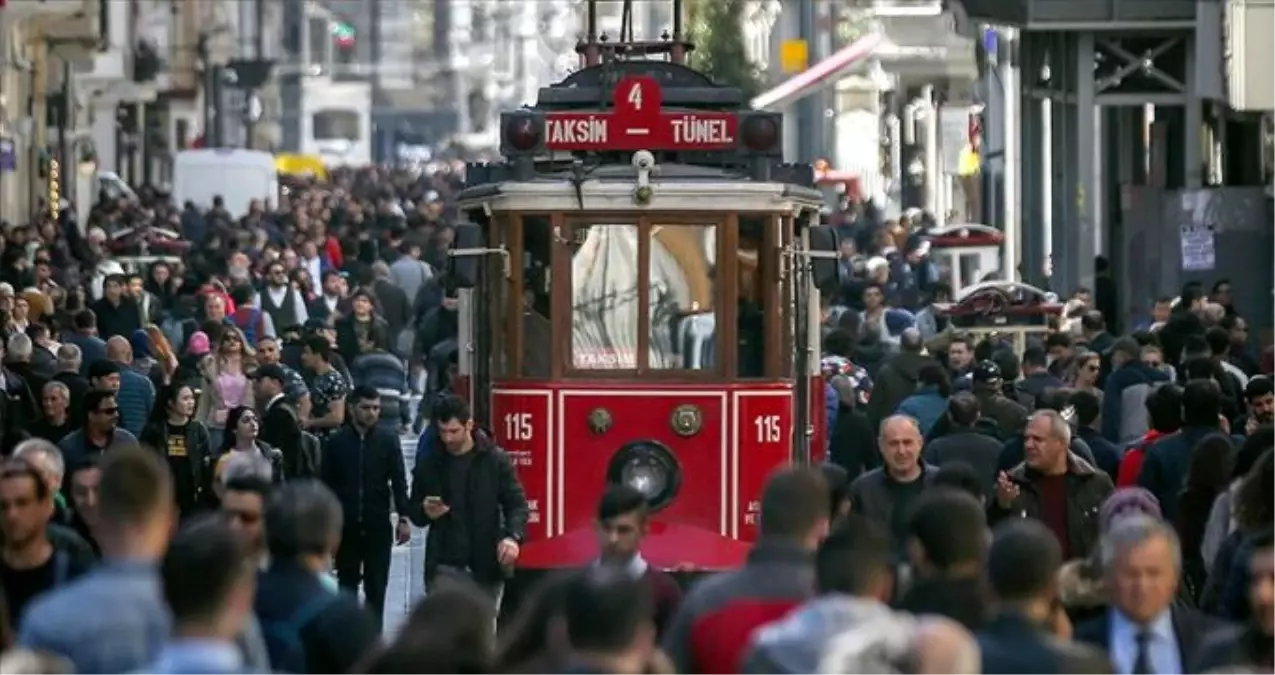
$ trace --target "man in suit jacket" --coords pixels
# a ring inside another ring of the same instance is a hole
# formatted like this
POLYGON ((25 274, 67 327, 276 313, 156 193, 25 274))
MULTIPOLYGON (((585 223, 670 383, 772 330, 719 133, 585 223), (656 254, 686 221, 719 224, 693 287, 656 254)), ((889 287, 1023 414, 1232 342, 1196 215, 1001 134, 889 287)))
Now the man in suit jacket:
POLYGON ((302 474, 301 467, 303 457, 302 446, 302 432, 298 414, 286 400, 283 388, 288 377, 279 365, 263 365, 256 369, 253 374, 256 384, 257 401, 267 401, 262 409, 262 422, 259 436, 262 441, 280 450, 283 454, 285 470, 288 477, 296 477, 302 474))
POLYGON ((990 674, 1110 673, 1110 667, 1104 655, 1090 646, 1066 642, 1056 636, 1057 621, 1062 611, 1058 604, 1058 588, 1055 580, 1063 561, 1061 545, 1048 527, 1034 519, 1008 521, 996 528, 987 561, 987 577, 1000 610, 975 634, 982 656, 983 673, 990 674))
POLYGON ((1211 633, 1228 628, 1225 623, 1194 610, 1174 605, 1181 576, 1181 556, 1177 535, 1171 526, 1164 521, 1140 515, 1122 517, 1104 536, 1101 545, 1103 569, 1111 606, 1106 615, 1080 624, 1075 631, 1075 639, 1107 649, 1114 673, 1150 673, 1165 674, 1195 672, 1190 668, 1199 659, 1202 644, 1211 633))

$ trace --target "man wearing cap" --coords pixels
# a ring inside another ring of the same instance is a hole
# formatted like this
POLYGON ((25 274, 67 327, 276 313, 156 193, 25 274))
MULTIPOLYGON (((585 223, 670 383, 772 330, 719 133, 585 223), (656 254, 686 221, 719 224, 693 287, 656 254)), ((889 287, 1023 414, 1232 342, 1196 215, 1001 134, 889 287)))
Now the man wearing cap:
POLYGON ((983 416, 996 421, 1003 438, 1021 433, 1025 427, 1028 414, 1027 408, 1003 395, 1003 381, 1001 368, 992 360, 984 360, 977 363, 971 374, 972 380, 972 391, 978 400, 983 416))

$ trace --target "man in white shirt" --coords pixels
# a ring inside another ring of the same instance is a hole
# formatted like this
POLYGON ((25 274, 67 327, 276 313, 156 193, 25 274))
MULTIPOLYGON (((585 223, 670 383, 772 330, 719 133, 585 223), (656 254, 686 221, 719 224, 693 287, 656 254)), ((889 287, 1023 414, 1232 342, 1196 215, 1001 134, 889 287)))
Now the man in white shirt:
POLYGON ((1121 518, 1103 537, 1100 548, 1110 608, 1105 616, 1080 624, 1075 631, 1075 639, 1107 649, 1114 673, 1122 674, 1178 674, 1190 672, 1204 638, 1225 626, 1222 622, 1197 611, 1172 605, 1178 594, 1182 558, 1177 534, 1171 525, 1159 519, 1138 515, 1121 518))

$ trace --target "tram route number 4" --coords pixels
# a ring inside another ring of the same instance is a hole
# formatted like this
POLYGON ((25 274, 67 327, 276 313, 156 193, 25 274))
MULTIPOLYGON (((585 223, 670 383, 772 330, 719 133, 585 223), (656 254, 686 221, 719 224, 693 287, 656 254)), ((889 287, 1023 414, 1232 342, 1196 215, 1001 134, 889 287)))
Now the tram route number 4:
POLYGON ((738 117, 732 112, 679 111, 663 110, 660 85, 653 77, 638 76, 621 79, 614 89, 613 111, 594 113, 548 113, 545 120, 545 148, 558 151, 712 150, 723 150, 736 146, 738 117))

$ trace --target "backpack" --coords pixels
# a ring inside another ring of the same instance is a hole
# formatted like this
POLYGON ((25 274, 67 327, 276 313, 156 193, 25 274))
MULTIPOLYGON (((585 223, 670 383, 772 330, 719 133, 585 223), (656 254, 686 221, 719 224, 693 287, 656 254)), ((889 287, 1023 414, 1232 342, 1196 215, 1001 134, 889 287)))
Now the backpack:
POLYGON ((248 345, 254 348, 257 346, 258 336, 259 332, 264 332, 263 321, 263 316, 261 310, 256 307, 250 307, 246 313, 241 309, 237 310, 234 315, 234 325, 241 330, 248 345))
POLYGON ((303 603, 286 621, 261 621, 262 634, 269 654, 272 667, 275 672, 281 672, 303 674, 308 672, 306 648, 301 633, 305 627, 339 598, 340 594, 324 592, 303 603))

